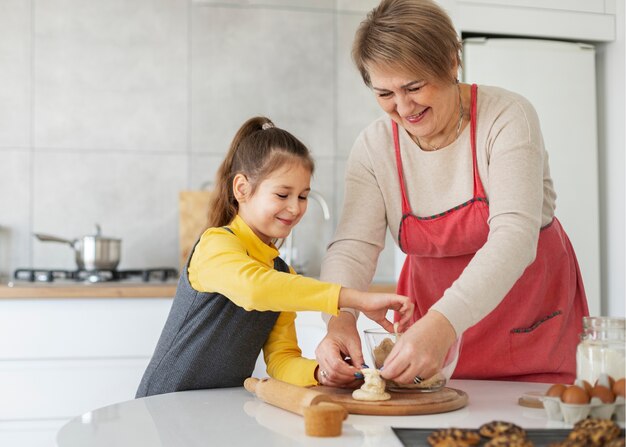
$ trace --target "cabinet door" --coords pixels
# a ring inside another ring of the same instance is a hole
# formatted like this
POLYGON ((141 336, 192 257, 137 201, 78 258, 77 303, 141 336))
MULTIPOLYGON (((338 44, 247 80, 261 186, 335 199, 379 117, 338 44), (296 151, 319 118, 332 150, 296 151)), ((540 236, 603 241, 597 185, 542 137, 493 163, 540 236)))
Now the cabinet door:
POLYGON ((459 0, 454 11, 455 24, 461 32, 500 35, 588 41, 614 41, 616 36, 615 8, 602 0, 552 0, 548 1, 538 0, 481 0, 471 1, 459 0))
POLYGON ((5 359, 16 360, 71 359, 80 358, 127 358, 134 357, 149 358, 153 352, 167 317, 172 302, 172 298, 155 298, 89 299, 69 298, 67 299, 8 299, 0 301, 0 362, 5 359))
POLYGON ((509 7, 533 8, 551 10, 575 11, 579 12, 598 13, 602 13, 606 12, 607 6, 605 0, 458 0, 459 3, 468 3, 490 5, 495 5, 509 7))
POLYGON ((497 86, 516 92, 527 98, 534 106, 539 116, 546 149, 548 153, 551 173, 557 195, 556 214, 571 239, 579 262, 592 315, 600 315, 599 195, 597 137, 597 116, 594 47, 562 42, 525 39, 478 39, 467 39, 464 43, 464 78, 465 82, 497 86))

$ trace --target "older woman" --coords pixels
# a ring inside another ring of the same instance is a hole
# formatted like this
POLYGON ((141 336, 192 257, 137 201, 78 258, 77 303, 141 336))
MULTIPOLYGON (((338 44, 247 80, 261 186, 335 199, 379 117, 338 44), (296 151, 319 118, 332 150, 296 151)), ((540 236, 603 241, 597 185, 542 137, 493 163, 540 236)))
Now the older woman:
MULTIPOLYGON (((347 165, 343 214, 322 266, 322 279, 362 290, 371 282, 387 228, 407 257, 398 283, 398 293, 410 296, 416 303, 414 323, 397 343, 384 364, 382 376, 400 383, 418 382, 437 372, 454 341, 462 335, 462 349, 454 377, 463 378, 572 382, 575 376, 575 347, 588 309, 581 276, 572 246, 555 215, 555 194, 537 115, 531 104, 519 95, 500 88, 458 83, 461 46, 450 18, 431 0, 383 0, 361 23, 353 44, 353 58, 363 79, 386 114, 363 129, 354 145, 347 165)), ((350 386, 363 359, 354 313, 348 309, 328 321, 328 333, 315 352, 329 385, 350 386)))

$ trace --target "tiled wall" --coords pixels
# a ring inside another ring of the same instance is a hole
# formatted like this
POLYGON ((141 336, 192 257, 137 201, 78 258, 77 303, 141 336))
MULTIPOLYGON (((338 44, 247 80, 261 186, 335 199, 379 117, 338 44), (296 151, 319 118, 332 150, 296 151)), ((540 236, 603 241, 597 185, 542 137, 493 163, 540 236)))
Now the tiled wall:
MULTIPOLYGON (((0 0, 0 274, 11 274, 16 267, 75 268, 73 253, 68 245, 40 242, 32 236, 33 231, 71 238, 94 233, 94 223, 101 224, 104 235, 122 238, 122 258, 119 269, 178 265, 178 191, 197 188, 212 179, 234 133, 243 121, 256 113, 269 116, 279 126, 291 131, 310 147, 318 163, 313 188, 325 196, 331 208, 331 222, 324 222, 320 207, 313 202, 294 236, 301 260, 308 261, 308 273, 316 275, 325 244, 330 240, 343 199, 343 170, 351 145, 358 132, 381 112, 351 63, 349 51, 355 27, 377 0, 233 0, 229 1, 147 0, 0 0)), ((376 279, 389 280, 394 277, 393 252, 389 245, 381 257, 376 279)))

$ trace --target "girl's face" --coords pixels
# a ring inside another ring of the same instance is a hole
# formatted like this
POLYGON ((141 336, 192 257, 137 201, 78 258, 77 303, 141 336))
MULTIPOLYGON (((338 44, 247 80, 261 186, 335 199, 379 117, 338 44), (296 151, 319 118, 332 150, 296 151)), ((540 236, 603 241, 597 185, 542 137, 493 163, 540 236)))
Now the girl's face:
POLYGON ((290 163, 276 170, 272 173, 259 184, 254 194, 249 195, 249 184, 243 175, 239 174, 234 180, 235 196, 239 203, 239 215, 262 241, 269 245, 272 239, 287 237, 293 228, 300 220, 306 211, 308 196, 310 189, 311 172, 299 163, 290 163))
POLYGON ((369 74, 373 91, 380 106, 397 124, 407 130, 410 134, 427 142, 440 140, 442 136, 449 135, 451 122, 453 128, 456 123, 458 114, 457 86, 451 83, 446 85, 415 78, 390 70, 371 68, 369 74))

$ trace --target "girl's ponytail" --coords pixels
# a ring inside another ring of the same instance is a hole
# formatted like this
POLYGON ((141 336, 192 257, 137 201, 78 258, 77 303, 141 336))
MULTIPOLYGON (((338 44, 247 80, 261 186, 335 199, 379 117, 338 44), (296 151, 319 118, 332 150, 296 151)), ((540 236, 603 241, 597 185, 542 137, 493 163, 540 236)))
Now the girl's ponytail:
POLYGON ((234 159, 241 142, 251 135, 269 126, 273 126, 272 122, 266 117, 255 117, 246 121, 237 132, 231 144, 228 152, 217 172, 215 183, 216 187, 209 213, 209 218, 208 223, 210 227, 217 227, 228 225, 237 214, 238 210, 238 204, 234 197, 233 190, 233 180, 238 170, 239 166, 235 166, 234 159))

